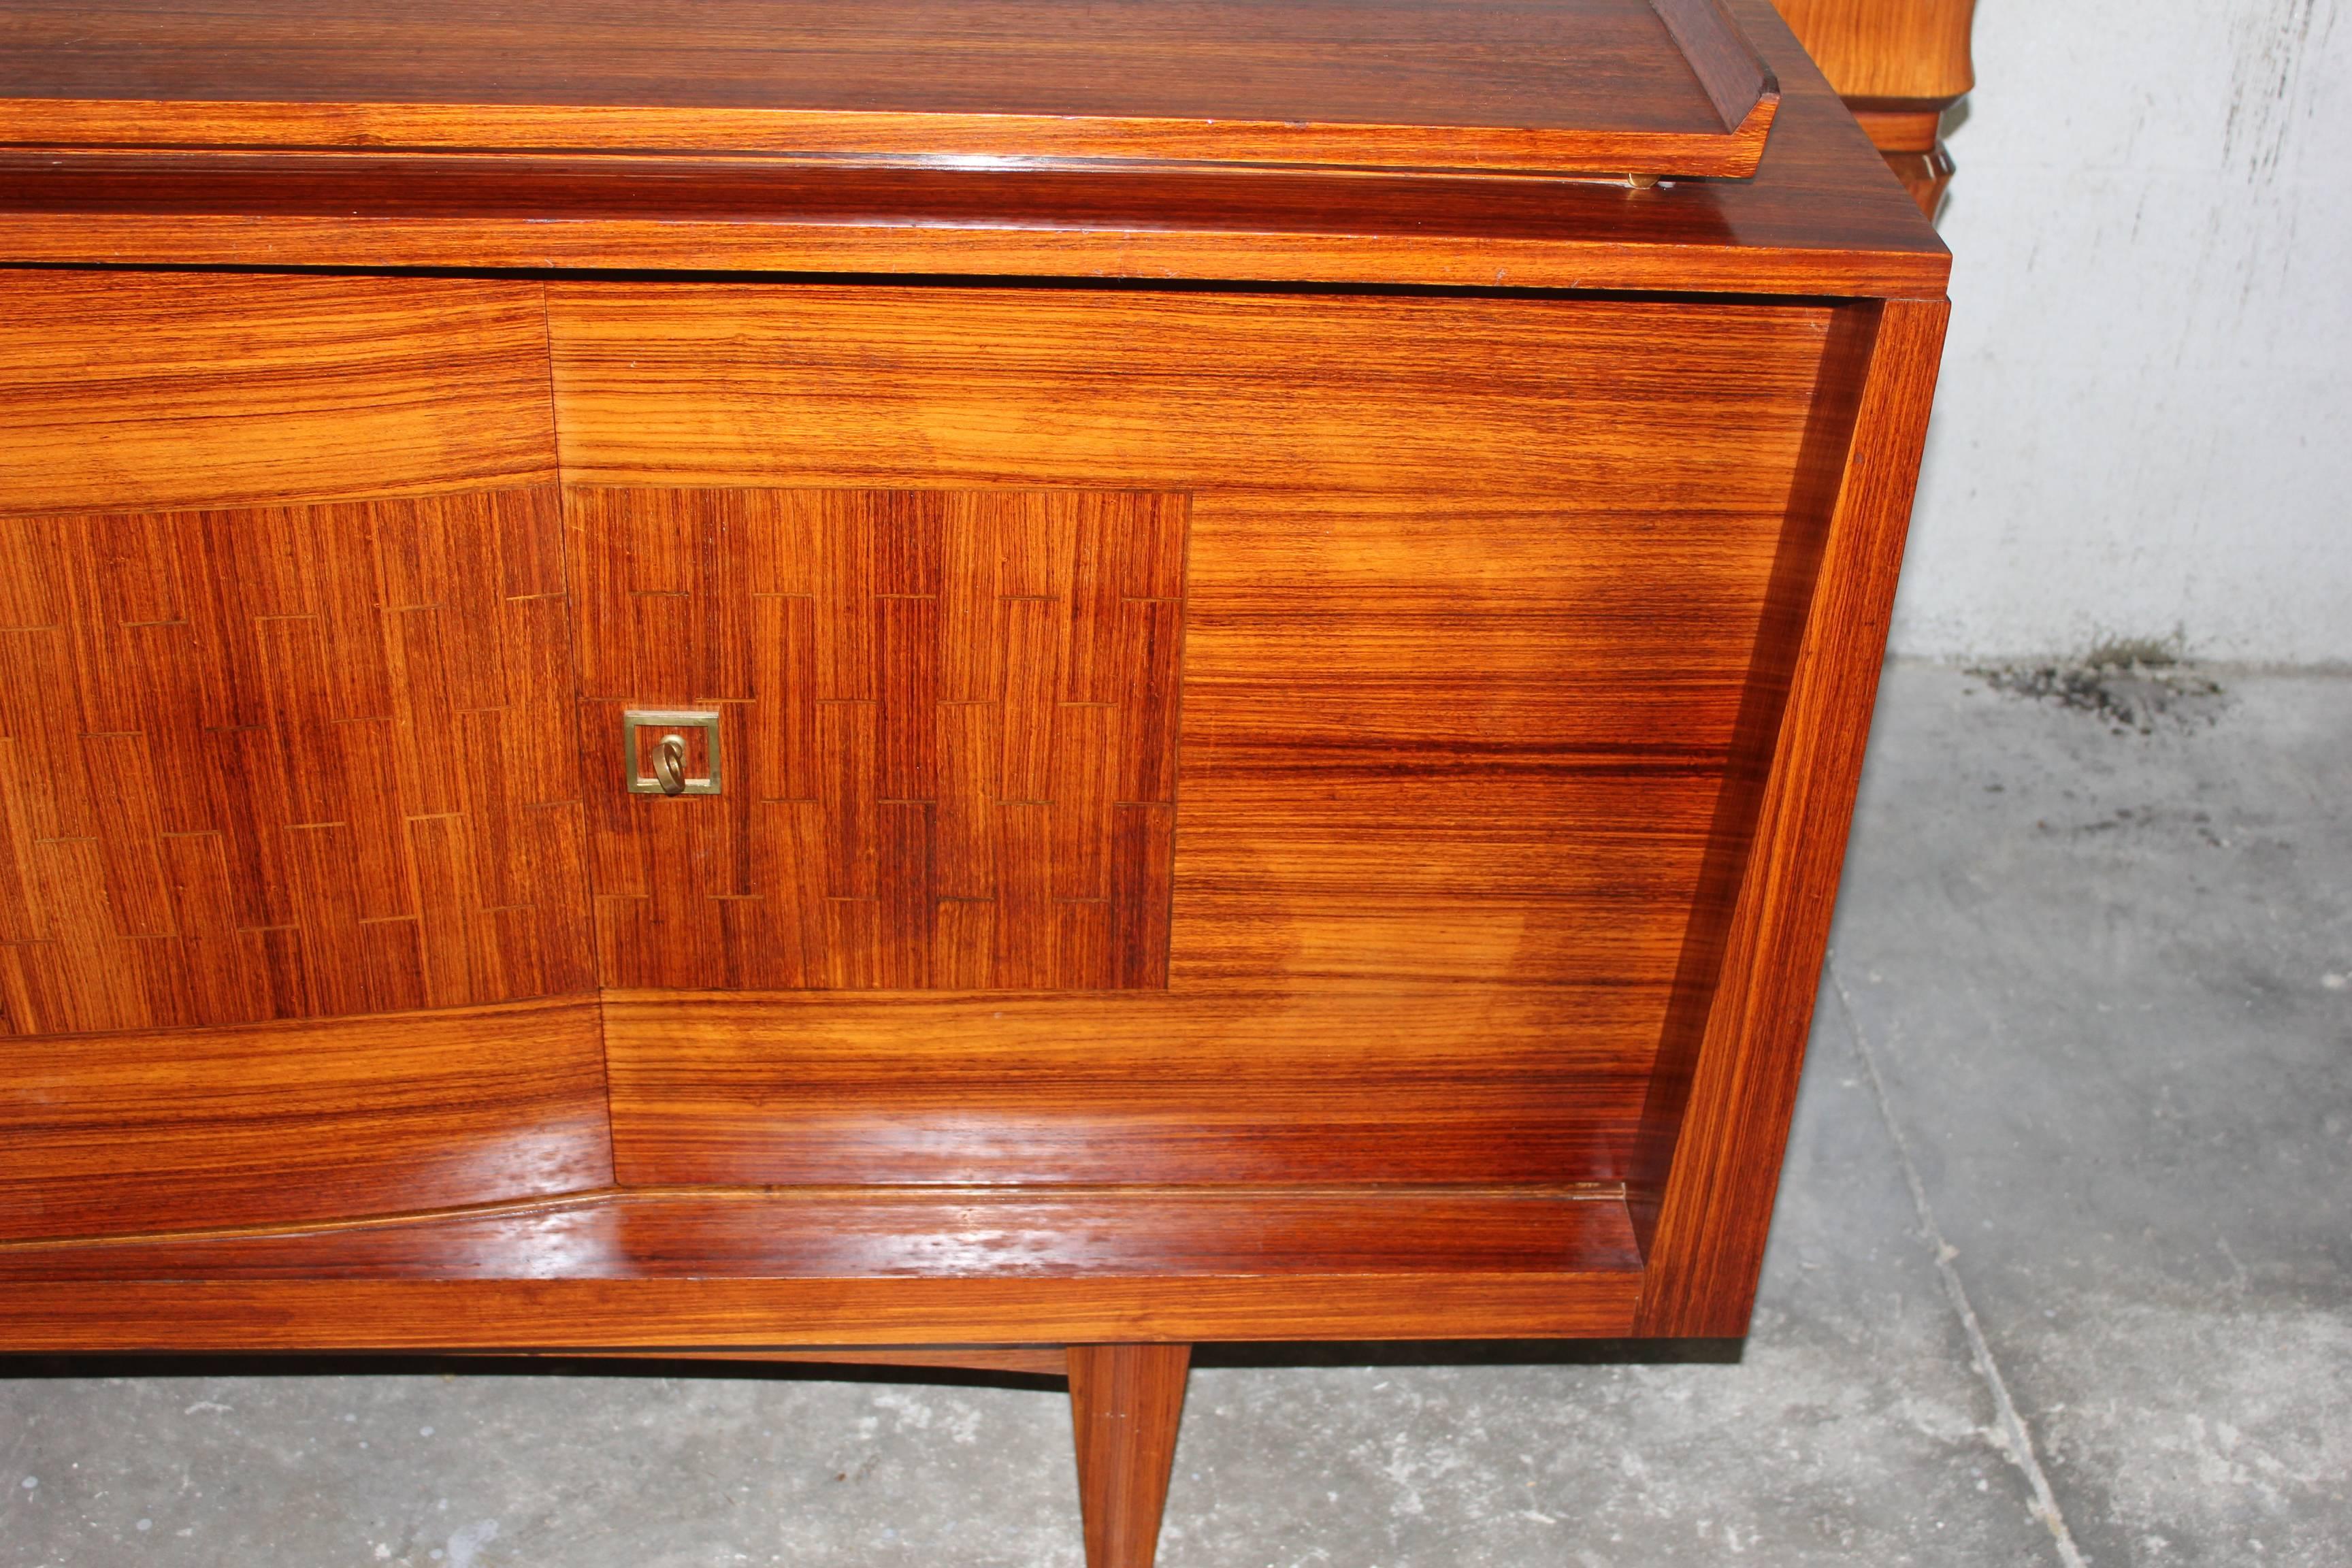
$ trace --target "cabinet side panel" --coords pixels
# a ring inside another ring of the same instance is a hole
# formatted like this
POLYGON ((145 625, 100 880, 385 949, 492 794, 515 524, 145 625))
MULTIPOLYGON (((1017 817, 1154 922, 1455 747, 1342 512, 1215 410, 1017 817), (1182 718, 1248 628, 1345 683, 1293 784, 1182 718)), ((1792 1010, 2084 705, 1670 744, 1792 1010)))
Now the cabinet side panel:
POLYGON ((1838 359, 1824 368, 1824 405, 1854 407, 1833 485, 1822 486, 1828 521, 1744 867, 1722 935, 1720 975, 1689 1039, 1676 1040, 1654 1083, 1630 1198, 1647 1260, 1637 1333, 1663 1336, 1738 1336, 1746 1331, 1766 1242, 1858 784, 1948 310, 1944 300, 1895 300, 1857 310, 1838 359))
POLYGON ((0 1047, 0 1239, 118 1234, 290 1223, 455 1206, 597 1187, 611 1182, 598 1006, 591 1001, 530 1003, 442 1013, 191 1031, 15 1039, 0 1047))
POLYGON ((1806 443, 1747 679, 1724 786, 1717 797, 1707 848, 1684 941, 1657 1059, 1645 1093, 1643 1135, 1629 1179, 1629 1205, 1643 1245, 1653 1240, 1659 1204, 1717 996, 1725 980, 1725 963, 1764 800, 1838 493, 1842 485, 1880 315, 1875 303, 1861 303, 1840 309, 1822 365, 1806 443))

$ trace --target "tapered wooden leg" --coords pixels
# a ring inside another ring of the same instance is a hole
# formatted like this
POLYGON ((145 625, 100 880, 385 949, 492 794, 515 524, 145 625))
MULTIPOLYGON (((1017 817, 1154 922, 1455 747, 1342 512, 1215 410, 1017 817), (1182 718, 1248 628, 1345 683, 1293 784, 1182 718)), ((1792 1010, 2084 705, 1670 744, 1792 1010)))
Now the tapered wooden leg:
POLYGON ((1069 1346, 1067 1357, 1087 1568, 1152 1568, 1175 1450, 1189 1367, 1189 1344, 1069 1346))

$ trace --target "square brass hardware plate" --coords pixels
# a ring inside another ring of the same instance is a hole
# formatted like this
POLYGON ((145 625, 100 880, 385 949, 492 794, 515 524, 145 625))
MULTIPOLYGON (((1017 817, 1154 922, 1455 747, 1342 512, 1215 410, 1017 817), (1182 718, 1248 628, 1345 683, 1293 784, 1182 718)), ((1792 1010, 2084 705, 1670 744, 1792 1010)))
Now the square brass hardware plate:
POLYGON ((629 793, 662 795, 716 795, 722 792, 719 716, 716 711, 631 710, 623 713, 625 763, 629 793), (699 776, 688 774, 684 768, 692 757, 693 739, 699 732, 706 769, 699 776))

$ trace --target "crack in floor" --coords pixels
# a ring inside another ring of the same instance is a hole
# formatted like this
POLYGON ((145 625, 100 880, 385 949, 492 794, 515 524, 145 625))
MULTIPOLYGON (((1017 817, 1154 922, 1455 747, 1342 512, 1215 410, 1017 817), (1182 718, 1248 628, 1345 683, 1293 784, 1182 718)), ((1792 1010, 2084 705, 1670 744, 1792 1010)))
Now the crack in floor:
POLYGON ((2001 1445, 2027 1479, 2033 1498, 2032 1512, 2049 1530, 2063 1568, 2087 1568, 2087 1562, 2076 1545, 2034 1447, 2031 1431, 2016 1406, 1956 1267, 1957 1250, 1945 1239, 1906 1140, 1897 1121, 1874 1054, 1859 1023, 1833 952, 1826 966, 1850 1043, 1870 1083, 1884 1126, 1895 1148, 1923 1238, 1929 1244, 1937 1275, 1966 1336, 1975 1365, 1993 1401, 2001 1445))

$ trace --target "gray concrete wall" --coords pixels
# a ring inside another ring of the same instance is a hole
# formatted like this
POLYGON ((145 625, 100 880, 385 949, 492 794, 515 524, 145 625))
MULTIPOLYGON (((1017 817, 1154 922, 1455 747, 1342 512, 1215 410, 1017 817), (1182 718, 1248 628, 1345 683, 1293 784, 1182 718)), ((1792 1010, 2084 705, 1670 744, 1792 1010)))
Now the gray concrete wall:
POLYGON ((1940 226, 1957 256, 1954 317, 1895 640, 1903 654, 1968 658, 2075 653, 2106 638, 2176 638, 2196 657, 2260 662, 2352 661, 2352 28, 2340 0, 1980 0, 1976 32, 1979 85, 1948 142, 1961 167, 1940 226))

